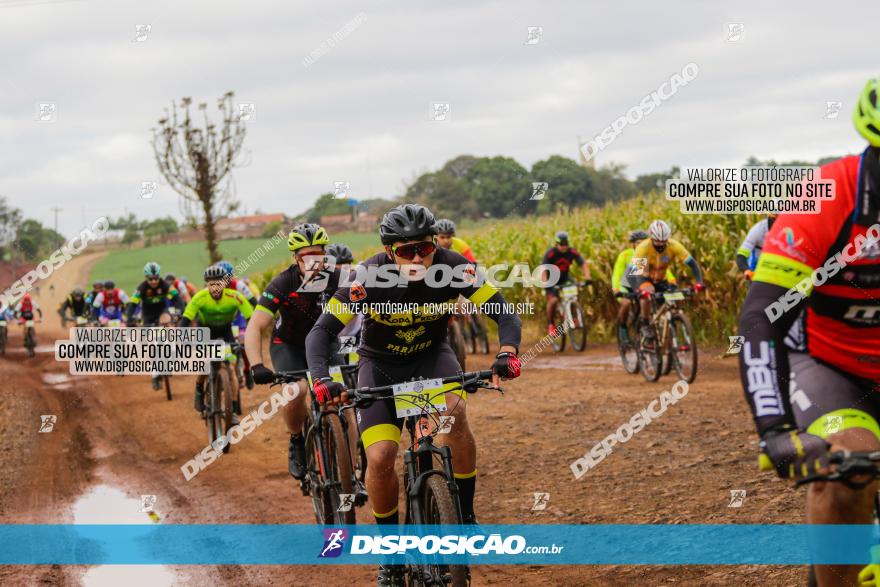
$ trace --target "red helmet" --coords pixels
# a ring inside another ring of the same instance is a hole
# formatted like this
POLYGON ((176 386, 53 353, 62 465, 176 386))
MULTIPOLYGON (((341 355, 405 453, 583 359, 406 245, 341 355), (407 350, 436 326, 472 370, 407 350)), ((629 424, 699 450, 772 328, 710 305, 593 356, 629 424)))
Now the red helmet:
POLYGON ((27 300, 27 301, 31 301, 31 297, 29 293, 25 293, 22 298, 22 301, 27 300))

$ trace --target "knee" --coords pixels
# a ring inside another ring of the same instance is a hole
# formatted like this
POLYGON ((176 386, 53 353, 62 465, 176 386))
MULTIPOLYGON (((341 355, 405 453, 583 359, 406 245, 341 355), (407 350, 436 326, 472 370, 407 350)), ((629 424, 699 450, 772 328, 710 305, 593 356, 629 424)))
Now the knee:
POLYGON ((365 449, 367 458, 368 468, 378 473, 389 471, 394 469, 398 448, 398 444, 391 441, 380 441, 371 445, 365 449))

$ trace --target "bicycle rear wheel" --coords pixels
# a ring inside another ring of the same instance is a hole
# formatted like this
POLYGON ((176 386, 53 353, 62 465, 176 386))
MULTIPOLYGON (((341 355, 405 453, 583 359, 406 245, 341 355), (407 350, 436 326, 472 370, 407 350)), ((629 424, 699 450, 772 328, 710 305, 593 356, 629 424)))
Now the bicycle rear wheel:
MULTIPOLYGON (((423 486, 420 497, 424 518, 421 523, 431 525, 455 525, 460 524, 457 507, 444 477, 437 475, 430 475, 423 486)), ((468 565, 449 565, 437 564, 435 565, 427 565, 420 570, 430 578, 440 579, 440 584, 464 587, 468 585, 468 565)), ((436 584, 426 582, 425 584, 436 584)))
POLYGON ((673 316, 670 324, 671 340, 671 346, 670 355, 677 374, 688 383, 692 383, 696 377, 698 365, 698 354, 696 342, 693 336, 693 330, 688 318, 683 315, 673 316))
POLYGON ((214 376, 214 393, 212 398, 212 402, 210 418, 213 430, 214 440, 217 440, 223 436, 227 437, 222 449, 224 453, 228 453, 231 448, 231 443, 227 433, 231 427, 232 411, 230 392, 230 380, 228 368, 220 368, 214 376))
POLYGON ((317 524, 333 524, 334 512, 330 498, 321 482, 323 475, 323 466, 319 446, 320 439, 318 430, 310 413, 306 426, 307 428, 305 447, 307 465, 306 476, 317 524))
POLYGON ((627 373, 634 374, 638 372, 640 367, 640 360, 638 348, 638 334, 634 323, 631 319, 624 327, 623 332, 619 326, 617 330, 618 345, 619 351, 624 369, 627 373))
POLYGON ((568 326, 565 321, 560 301, 557 305, 554 317, 553 323, 556 329, 556 336, 551 338, 551 344, 556 352, 561 352, 564 350, 566 342, 566 337, 565 330, 568 326))
POLYGON ((573 349, 578 352, 582 352, 586 348, 587 338, 587 328, 585 322, 583 310, 579 302, 575 301, 570 304, 571 323, 569 324, 571 341, 573 349))
POLYGON ((170 381, 170 375, 164 375, 163 377, 166 394, 166 399, 171 402, 172 399, 172 391, 170 381))
POLYGON ((34 329, 30 326, 26 331, 25 344, 27 351, 27 356, 31 357, 35 356, 35 352, 36 340, 34 329))

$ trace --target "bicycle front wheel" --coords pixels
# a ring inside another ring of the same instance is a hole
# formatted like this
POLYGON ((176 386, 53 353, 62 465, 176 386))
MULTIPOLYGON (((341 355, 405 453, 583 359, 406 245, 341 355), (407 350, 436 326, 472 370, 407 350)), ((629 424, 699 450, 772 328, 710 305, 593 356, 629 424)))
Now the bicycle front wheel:
MULTIPOLYGON (((432 475, 426 481, 422 489, 421 500, 424 517, 421 523, 431 525, 455 525, 460 524, 457 507, 444 477, 437 475, 432 475)), ((431 578, 439 579, 439 584, 464 587, 468 585, 468 567, 464 565, 449 565, 437 564, 427 566, 421 570, 431 578)), ((426 584, 436 584, 436 582, 426 582, 426 584)))
POLYGON ((26 330, 25 344, 27 351, 28 356, 31 357, 35 356, 35 352, 36 340, 34 328, 30 327, 26 330))
POLYGON ((564 350, 566 342, 566 337, 565 330, 569 326, 565 323, 565 319, 561 307, 561 301, 557 305, 553 322, 556 330, 556 336, 551 338, 551 344, 556 352, 561 352, 564 350))
POLYGON ((305 448, 307 464, 306 477, 317 523, 326 525, 334 523, 334 512, 329 495, 322 483, 324 467, 321 458, 321 450, 319 446, 322 437, 317 427, 313 425, 311 413, 306 425, 307 429, 305 448))
POLYGON ((339 525, 356 523, 355 517, 352 466, 350 453, 342 426, 338 416, 334 414, 327 414, 322 419, 322 439, 323 451, 326 464, 323 482, 327 493, 327 498, 333 514, 333 523, 339 525))
POLYGON ((698 363, 698 356, 697 345, 694 339, 692 327, 688 318, 683 315, 673 316, 670 324, 671 340, 670 356, 677 374, 688 383, 692 383, 696 378, 698 363))
POLYGON ((639 365, 638 336, 634 322, 631 320, 622 329, 619 325, 617 329, 618 346, 621 359, 624 368, 627 373, 634 374, 639 371, 639 365))
POLYGON ((229 378, 228 368, 220 368, 216 374, 214 380, 215 389, 211 414, 211 418, 213 425, 213 429, 216 440, 223 436, 227 437, 222 449, 224 453, 228 453, 231 448, 231 444, 228 434, 231 427, 232 415, 230 377, 229 378))
POLYGON ((166 394, 166 399, 171 402, 172 399, 172 391, 170 381, 170 375, 164 375, 163 377, 166 394))
POLYGON ((661 375, 662 367, 662 358, 657 337, 647 338, 640 336, 639 343, 639 362, 643 376, 648 382, 654 382, 658 380, 661 375))
POLYGON ((586 348, 587 338, 587 328, 585 322, 583 309, 579 303, 575 301, 570 304, 570 312, 571 320, 569 324, 570 334, 572 346, 576 352, 581 352, 586 348))

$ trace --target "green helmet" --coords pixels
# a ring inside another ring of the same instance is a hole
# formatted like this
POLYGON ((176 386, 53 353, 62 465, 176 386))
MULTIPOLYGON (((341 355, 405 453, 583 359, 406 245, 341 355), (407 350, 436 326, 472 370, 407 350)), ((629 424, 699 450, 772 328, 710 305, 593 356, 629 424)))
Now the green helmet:
POLYGON ((873 78, 868 80, 857 101, 853 114, 853 118, 854 126, 865 139, 872 145, 876 147, 880 147, 880 109, 878 109, 878 93, 880 93, 880 78, 873 78))
POLYGON ((159 264, 155 262, 147 262, 144 267, 144 274, 147 278, 152 277, 161 278, 161 273, 159 264))
POLYGON ((304 223, 294 227, 289 234, 288 243, 288 247, 291 252, 295 252, 300 249, 311 246, 326 245, 330 242, 328 235, 325 229, 317 224, 311 223, 304 223))

